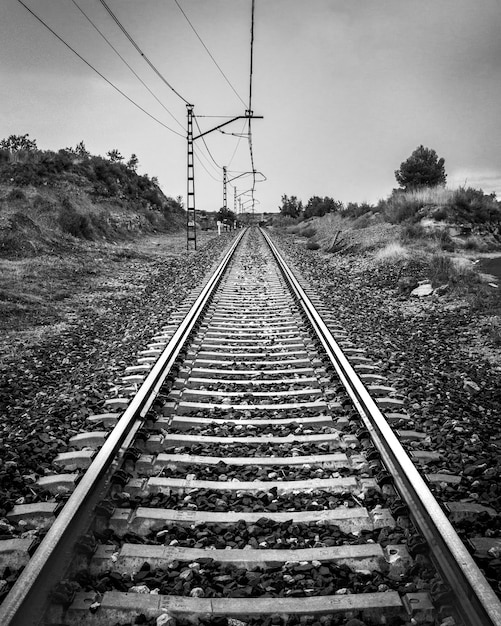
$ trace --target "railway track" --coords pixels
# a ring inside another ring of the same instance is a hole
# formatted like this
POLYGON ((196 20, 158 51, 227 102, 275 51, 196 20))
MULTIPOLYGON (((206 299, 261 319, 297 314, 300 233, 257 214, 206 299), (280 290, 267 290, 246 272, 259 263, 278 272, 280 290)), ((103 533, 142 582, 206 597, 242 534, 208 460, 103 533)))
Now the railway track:
MULTIPOLYGON (((120 382, 120 396, 107 401, 104 414, 89 417, 88 430, 70 439, 70 449, 55 460, 59 473, 38 480, 40 494, 70 494, 62 511, 56 497, 40 498, 40 503, 16 506, 9 516, 12 522, 51 527, 0 608, 0 623, 8 626, 34 624, 54 625, 153 624, 331 624, 353 626, 380 624, 501 624, 501 606, 415 467, 425 453, 409 458, 398 441, 420 439, 425 434, 406 430, 404 403, 335 323, 335 313, 310 300, 273 245, 255 228, 240 235, 204 288, 192 297, 151 342, 120 382)), ((31 550, 30 539, 16 539, 2 550, 4 561, 23 566, 31 550)))

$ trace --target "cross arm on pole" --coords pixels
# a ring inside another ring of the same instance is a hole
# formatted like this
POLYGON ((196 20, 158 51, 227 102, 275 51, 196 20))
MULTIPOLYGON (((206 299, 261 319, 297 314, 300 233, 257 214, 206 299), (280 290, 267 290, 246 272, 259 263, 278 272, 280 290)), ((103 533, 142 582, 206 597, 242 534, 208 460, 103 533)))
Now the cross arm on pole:
POLYGON ((237 116, 221 124, 220 124, 213 128, 198 135, 193 137, 193 140, 196 140, 208 134, 240 119, 263 119, 263 116, 250 115, 246 114, 247 115, 243 115, 237 116))

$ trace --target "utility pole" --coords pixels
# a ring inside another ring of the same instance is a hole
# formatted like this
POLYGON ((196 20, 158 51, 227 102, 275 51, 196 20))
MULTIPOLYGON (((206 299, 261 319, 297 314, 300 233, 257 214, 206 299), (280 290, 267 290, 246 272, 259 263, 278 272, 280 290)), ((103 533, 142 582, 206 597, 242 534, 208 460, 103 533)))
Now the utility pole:
POLYGON ((237 201, 236 203, 237 197, 237 189, 238 188, 234 187, 234 211, 236 215, 237 213, 237 201))
POLYGON ((196 215, 195 206, 195 189, 194 166, 193 121, 193 105, 188 104, 187 107, 187 249, 190 250, 190 242, 193 242, 196 251, 196 223, 195 219, 196 215))
MULTIPOLYGON (((248 119, 250 124, 250 119, 263 119, 263 116, 255 116, 252 111, 246 110, 244 115, 237 116, 215 127, 195 136, 193 134, 193 111, 194 105, 187 104, 187 196, 187 249, 190 249, 190 242, 194 242, 194 248, 196 251, 196 217, 195 194, 194 157, 194 141, 235 121, 242 119, 248 119)), ((224 187, 224 203, 226 207, 226 184, 224 187)))
POLYGON ((226 166, 223 166, 223 208, 227 210, 227 170, 226 166))

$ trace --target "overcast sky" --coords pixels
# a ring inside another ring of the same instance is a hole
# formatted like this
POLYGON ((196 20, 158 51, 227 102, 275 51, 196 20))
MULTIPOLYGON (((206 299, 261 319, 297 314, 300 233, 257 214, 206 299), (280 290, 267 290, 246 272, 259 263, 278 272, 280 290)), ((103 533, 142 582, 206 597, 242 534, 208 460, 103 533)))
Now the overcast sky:
MULTIPOLYGON (((265 119, 252 122, 255 167, 268 178, 256 187, 257 210, 277 210, 282 194, 295 195, 305 202, 313 195, 331 196, 342 201, 375 201, 388 195, 396 184, 394 172, 419 144, 435 149, 444 160, 450 186, 469 185, 501 193, 501 0, 256 0, 252 109, 265 119)), ((60 149, 83 141, 92 153, 104 155, 115 147, 126 157, 137 153, 141 172, 157 177, 165 194, 186 196, 186 103, 159 79, 126 38, 98 0, 23 0, 84 58, 139 105, 183 136, 170 132, 127 101, 35 20, 17 0, 0 0, 0 75, 2 88, 0 123, 0 137, 29 133, 43 149, 60 149), (157 102, 83 16, 75 3, 88 15, 163 104, 157 102)), ((161 74, 182 97, 195 105, 195 115, 243 115, 249 99, 251 0, 178 0, 184 11, 245 105, 228 85, 173 0, 106 0, 119 20, 161 74)), ((197 209, 216 210, 222 205, 222 166, 229 166, 230 178, 251 169, 247 139, 215 132, 205 138, 218 168, 197 139, 196 182, 197 209)), ((208 130, 226 119, 199 118, 201 129, 208 130)), ((250 187, 250 178, 242 177, 235 181, 239 194, 250 187)), ((238 120, 224 130, 239 134, 243 129, 243 122, 238 120)), ((228 187, 229 207, 233 205, 233 189, 228 187)))

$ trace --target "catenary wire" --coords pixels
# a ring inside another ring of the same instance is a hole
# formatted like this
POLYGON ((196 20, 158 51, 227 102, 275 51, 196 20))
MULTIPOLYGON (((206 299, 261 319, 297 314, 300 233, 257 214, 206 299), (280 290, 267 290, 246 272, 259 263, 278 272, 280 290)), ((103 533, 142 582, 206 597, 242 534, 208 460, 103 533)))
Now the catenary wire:
POLYGON ((76 7, 104 40, 134 75, 162 107, 182 129, 184 127, 181 123, 163 103, 130 65, 126 60, 97 26, 79 5, 76 0, 71 0, 76 7))
MULTIPOLYGON (((201 138, 204 145, 210 157, 215 165, 221 170, 221 166, 217 163, 208 147, 206 142, 205 137, 202 136, 201 138)), ((195 123, 195 124, 200 134, 202 133, 202 132, 198 123, 197 118, 195 115, 193 116, 195 123)))
POLYGON ((106 10, 126 37, 144 60, 163 82, 182 100, 187 104, 190 104, 165 78, 144 53, 137 44, 105 1, 106 0, 99 0, 102 5, 106 10))
MULTIPOLYGON (((251 11, 251 32, 250 55, 250 67, 249 90, 249 100, 248 105, 249 115, 252 116, 252 93, 253 71, 253 59, 254 37, 254 26, 255 4, 255 0, 252 0, 251 11)), ((251 168, 253 173, 252 198, 253 203, 252 205, 254 209, 254 194, 256 182, 255 171, 252 137, 251 117, 249 117, 248 122, 249 123, 248 130, 248 140, 251 164, 251 168)))
POLYGON ((227 167, 229 167, 233 161, 240 144, 241 140, 243 136, 243 132, 247 123, 247 120, 245 120, 240 134, 238 137, 237 143, 233 153, 231 157, 227 167))
POLYGON ((202 39, 190 20, 181 6, 178 1, 179 0, 174 0, 176 4, 190 26, 204 48, 220 72, 232 90, 242 103, 245 107, 245 103, 221 68, 215 59, 202 39))
POLYGON ((50 32, 82 61, 108 84, 125 98, 132 104, 156 122, 166 129, 179 136, 185 138, 182 134, 173 129, 168 126, 137 103, 111 81, 107 78, 89 62, 59 35, 41 18, 29 7, 21 0, 16 0, 50 32))

